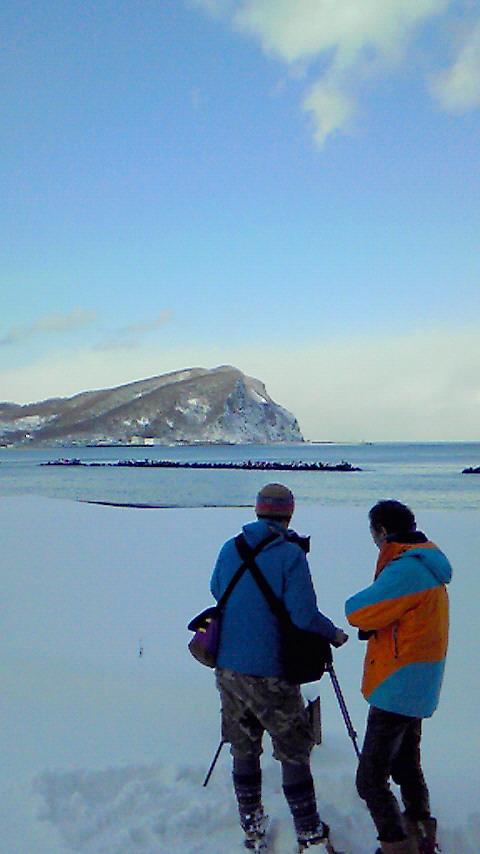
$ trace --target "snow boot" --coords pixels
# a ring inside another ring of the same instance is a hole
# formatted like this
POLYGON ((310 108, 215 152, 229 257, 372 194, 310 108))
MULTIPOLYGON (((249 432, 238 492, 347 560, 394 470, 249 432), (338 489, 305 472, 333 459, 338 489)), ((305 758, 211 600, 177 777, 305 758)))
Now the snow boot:
POLYGON ((311 848, 316 847, 318 854, 326 853, 324 854, 337 854, 329 839, 329 826, 322 822, 320 822, 320 826, 316 831, 312 831, 301 834, 298 838, 298 850, 299 854, 311 848))
POLYGON ((284 794, 291 812, 294 823, 296 833, 299 841, 303 838, 308 839, 312 836, 316 836, 321 840, 323 831, 323 825, 318 814, 315 791, 312 777, 308 770, 304 779, 298 782, 283 785, 284 794))
POLYGON ((264 814, 262 806, 251 816, 249 815, 248 826, 246 822, 243 828, 245 833, 244 844, 246 849, 251 851, 258 852, 262 850, 266 845, 266 835, 269 823, 269 818, 264 814))
POLYGON ((437 842, 437 822, 435 818, 431 817, 430 818, 421 820, 419 823, 420 833, 419 850, 420 854, 434 854, 441 851, 437 842))
POLYGON ((415 854, 434 854, 440 851, 436 838, 437 832, 437 822, 435 818, 431 817, 417 821, 411 819, 404 814, 404 818, 409 836, 412 843, 415 854))
POLYGON ((412 843, 410 838, 403 839, 405 840, 391 842, 381 841, 380 847, 375 854, 415 854, 416 849, 412 847, 412 843))
POLYGON ((315 847, 319 854, 337 854, 329 839, 329 827, 320 818, 318 812, 314 785, 310 770, 305 768, 302 777, 297 782, 283 783, 283 790, 292 815, 297 836, 299 854, 308 849, 315 847))
POLYGON ((423 834, 420 828, 419 822, 410 818, 404 813, 403 818, 407 829, 408 835, 409 840, 411 844, 412 850, 415 854, 420 854, 419 842, 423 834))
POLYGON ((262 788, 262 781, 261 770, 256 769, 248 773, 233 772, 233 783, 238 807, 240 823, 245 835, 244 843, 246 848, 253 850, 257 847, 259 840, 265 836, 266 820, 264 813, 261 794, 262 788))

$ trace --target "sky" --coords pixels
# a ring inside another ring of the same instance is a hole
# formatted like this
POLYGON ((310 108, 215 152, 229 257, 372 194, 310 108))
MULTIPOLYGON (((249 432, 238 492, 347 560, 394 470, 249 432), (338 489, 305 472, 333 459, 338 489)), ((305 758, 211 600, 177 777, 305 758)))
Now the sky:
POLYGON ((39 0, 21 3, 4 0, 0 21, 2 95, 0 242, 0 400, 23 403, 117 385, 189 367, 231 364, 264 382, 272 398, 295 414, 306 439, 338 441, 478 440, 480 419, 480 10, 475 0, 156 0, 39 0))

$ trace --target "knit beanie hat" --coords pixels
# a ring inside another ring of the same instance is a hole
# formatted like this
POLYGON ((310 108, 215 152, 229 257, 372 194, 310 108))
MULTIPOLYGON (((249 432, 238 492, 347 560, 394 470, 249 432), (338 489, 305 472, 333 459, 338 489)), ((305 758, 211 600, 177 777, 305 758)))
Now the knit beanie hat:
POLYGON ((280 484, 272 483, 263 487, 257 495, 255 509, 256 514, 259 518, 264 517, 282 519, 288 519, 292 516, 295 506, 294 497, 291 491, 286 487, 280 484))

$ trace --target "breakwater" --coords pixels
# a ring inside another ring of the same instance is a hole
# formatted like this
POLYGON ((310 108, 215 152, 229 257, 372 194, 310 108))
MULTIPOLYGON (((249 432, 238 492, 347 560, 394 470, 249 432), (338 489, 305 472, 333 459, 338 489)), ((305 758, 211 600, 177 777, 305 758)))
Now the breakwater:
POLYGON ((218 462, 198 461, 186 462, 163 460, 136 460, 130 459, 111 462, 87 462, 75 458, 71 459, 61 459, 40 463, 41 466, 58 466, 144 468, 177 468, 200 469, 228 469, 262 471, 299 471, 303 472, 316 471, 331 471, 346 472, 363 471, 345 460, 336 464, 324 463, 319 461, 311 462, 294 461, 290 462, 260 461, 236 461, 218 462))

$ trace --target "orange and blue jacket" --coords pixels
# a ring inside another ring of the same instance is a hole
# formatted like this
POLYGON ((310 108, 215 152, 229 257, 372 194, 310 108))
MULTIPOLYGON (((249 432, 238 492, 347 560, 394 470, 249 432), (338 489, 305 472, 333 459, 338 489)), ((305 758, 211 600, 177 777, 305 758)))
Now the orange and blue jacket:
POLYGON ((374 582, 368 587, 349 598, 346 603, 346 616, 351 625, 371 634, 368 640, 363 673, 362 694, 371 705, 384 710, 414 717, 430 717, 437 707, 443 677, 448 640, 449 609, 446 585, 451 580, 452 568, 446 556, 419 532, 413 537, 421 542, 408 543, 385 540, 381 546, 374 582))

